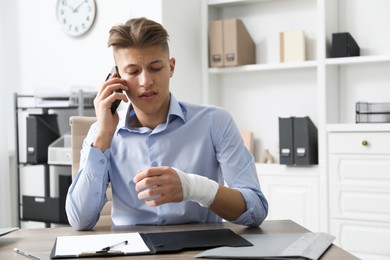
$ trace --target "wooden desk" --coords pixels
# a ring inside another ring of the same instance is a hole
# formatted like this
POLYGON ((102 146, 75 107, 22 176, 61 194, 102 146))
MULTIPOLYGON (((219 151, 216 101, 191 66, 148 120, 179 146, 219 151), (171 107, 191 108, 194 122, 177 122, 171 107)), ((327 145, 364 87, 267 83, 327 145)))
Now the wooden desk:
MULTIPOLYGON (((13 252, 14 247, 20 248, 41 257, 46 260, 50 258, 50 253, 56 237, 66 235, 80 235, 109 233, 132 232, 163 232, 172 231, 193 230, 206 229, 229 228, 238 234, 287 233, 303 233, 309 231, 291 220, 277 220, 275 221, 266 221, 258 228, 248 228, 244 226, 236 225, 229 223, 201 224, 166 226, 120 226, 98 227, 91 231, 76 231, 70 227, 66 227, 39 229, 22 229, 9 234, 0 238, 0 259, 5 259, 10 260, 15 259, 26 260, 29 259, 13 252)), ((119 259, 194 259, 193 256, 202 251, 184 251, 171 254, 162 254, 138 256, 119 257, 119 259)), ((342 249, 334 245, 330 247, 321 258, 321 260, 335 260, 337 259, 350 260, 359 259, 342 249)), ((87 259, 102 259, 100 258, 84 258, 87 259)))

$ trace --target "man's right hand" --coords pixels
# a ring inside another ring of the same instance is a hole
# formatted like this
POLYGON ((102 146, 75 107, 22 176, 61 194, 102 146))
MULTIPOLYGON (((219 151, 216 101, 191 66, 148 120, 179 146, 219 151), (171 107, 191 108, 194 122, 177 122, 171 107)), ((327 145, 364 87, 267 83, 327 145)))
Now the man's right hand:
POLYGON ((113 115, 111 112, 111 106, 114 101, 118 99, 123 101, 127 103, 128 99, 125 93, 116 92, 114 91, 120 89, 126 92, 128 88, 125 80, 117 77, 115 72, 107 81, 103 83, 94 100, 95 111, 98 123, 98 131, 93 142, 93 146, 98 148, 104 152, 108 148, 111 146, 111 141, 116 128, 119 121, 119 117, 116 111, 113 115))

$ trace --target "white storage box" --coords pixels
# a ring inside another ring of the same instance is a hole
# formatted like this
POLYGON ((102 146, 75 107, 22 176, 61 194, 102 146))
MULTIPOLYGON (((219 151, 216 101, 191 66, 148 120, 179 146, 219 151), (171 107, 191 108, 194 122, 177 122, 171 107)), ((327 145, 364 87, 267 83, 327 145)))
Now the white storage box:
POLYGON ((69 165, 73 164, 72 163, 72 159, 71 142, 71 135, 69 134, 65 134, 50 144, 48 150, 48 164, 69 165))

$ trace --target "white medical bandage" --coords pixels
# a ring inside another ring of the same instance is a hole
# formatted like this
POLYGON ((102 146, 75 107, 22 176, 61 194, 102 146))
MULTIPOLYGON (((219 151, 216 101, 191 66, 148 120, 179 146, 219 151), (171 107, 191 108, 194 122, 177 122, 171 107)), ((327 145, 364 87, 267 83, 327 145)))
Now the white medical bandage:
POLYGON ((206 177, 195 174, 189 173, 185 173, 175 168, 174 169, 178 175, 180 179, 182 185, 183 195, 183 201, 190 200, 199 203, 203 207, 209 207, 214 200, 218 190, 219 186, 217 182, 206 177))

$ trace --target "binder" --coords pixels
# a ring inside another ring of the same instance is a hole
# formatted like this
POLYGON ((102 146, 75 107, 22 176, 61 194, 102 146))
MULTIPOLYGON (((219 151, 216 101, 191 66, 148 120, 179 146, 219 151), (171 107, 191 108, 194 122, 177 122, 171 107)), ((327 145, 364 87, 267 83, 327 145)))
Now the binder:
POLYGON ((255 51, 255 45, 250 35, 242 21, 239 19, 230 19, 226 20, 223 20, 223 32, 224 54, 224 66, 235 66, 249 64, 253 64, 256 62, 255 51))
POLYGON ((210 24, 209 32, 210 46, 210 52, 209 57, 210 61, 210 67, 223 67, 224 65, 224 61, 223 56, 224 52, 223 45, 223 21, 221 20, 215 20, 217 21, 212 21, 210 24))
POLYGON ((171 232, 149 233, 123 233, 92 235, 70 236, 57 237, 50 255, 51 259, 71 258, 92 257, 104 257, 130 255, 140 255, 164 253, 195 249, 206 249, 223 246, 235 247, 252 246, 250 242, 229 229, 213 229, 211 230, 198 230, 171 232), (121 244, 120 241, 127 242, 123 246, 116 248, 113 245, 121 244), (103 250, 106 248, 114 248, 107 250, 103 250))
POLYGON ((306 51, 305 36, 303 30, 289 30, 291 31, 280 32, 280 62, 284 63, 285 62, 298 62, 306 60, 306 51))
POLYGON ((390 102, 375 103, 363 102, 356 102, 356 113, 390 113, 390 102))
POLYGON ((316 127, 313 123, 309 117, 295 117, 293 125, 294 145, 294 161, 296 165, 307 165, 318 164, 318 132, 316 127))
POLYGON ((294 163, 294 147, 293 126, 293 117, 290 117, 286 118, 279 118, 279 134, 280 160, 280 164, 293 165, 294 163))

